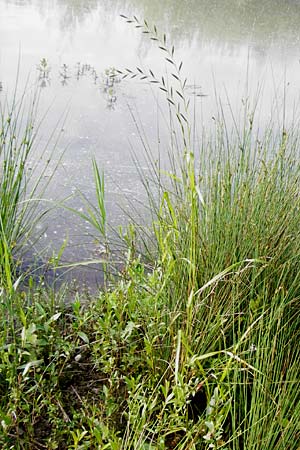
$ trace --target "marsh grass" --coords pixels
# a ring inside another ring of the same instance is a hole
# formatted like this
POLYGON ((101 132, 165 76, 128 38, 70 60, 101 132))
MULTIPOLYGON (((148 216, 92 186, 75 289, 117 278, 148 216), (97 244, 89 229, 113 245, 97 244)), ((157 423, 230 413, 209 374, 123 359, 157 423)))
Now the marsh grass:
POLYGON ((4 98, 0 105, 0 233, 0 268, 0 286, 11 290, 12 280, 16 275, 18 266, 21 264, 27 245, 31 245, 34 239, 34 230, 37 223, 47 212, 48 208, 42 207, 41 200, 51 176, 45 181, 44 174, 51 160, 43 161, 42 157, 35 152, 35 143, 37 134, 41 124, 37 119, 37 111, 39 100, 39 92, 35 89, 28 86, 24 91, 19 93, 17 83, 10 99, 4 98), (35 158, 42 162, 40 169, 35 171, 37 165, 31 161, 35 158))
MULTIPOLYGON (((12 289, 9 295, 1 291, 0 380, 0 414, 1 424, 0 441, 2 448, 41 449, 207 450, 212 449, 299 450, 299 276, 300 270, 298 133, 284 126, 269 128, 260 139, 253 127, 254 111, 245 110, 243 126, 230 135, 221 112, 215 135, 202 140, 200 156, 192 146, 189 104, 185 99, 185 81, 180 81, 181 63, 175 63, 175 50, 167 45, 167 38, 145 22, 124 17, 158 45, 167 61, 175 70, 172 76, 177 89, 166 79, 155 78, 153 72, 138 68, 118 72, 135 78, 147 76, 167 97, 176 139, 171 139, 171 157, 169 171, 164 173, 152 158, 150 149, 145 148, 153 176, 143 179, 153 216, 151 243, 147 245, 149 267, 144 264, 135 239, 139 227, 131 223, 127 235, 127 259, 117 283, 102 292, 84 308, 78 293, 69 307, 58 301, 59 293, 48 293, 35 287, 21 294, 12 289)), ((105 229, 104 183, 98 168, 93 166, 98 199, 97 210, 88 205, 91 220, 95 219, 95 229, 102 234, 105 229)))
MULTIPOLYGON (((153 225, 155 240, 154 250, 163 278, 161 295, 166 309, 164 321, 167 325, 166 347, 162 359, 173 361, 173 389, 182 380, 181 389, 185 390, 197 372, 206 380, 212 370, 217 381, 215 391, 206 386, 207 399, 206 414, 203 418, 207 433, 198 433, 188 439, 188 429, 183 426, 175 448, 299 448, 291 436, 298 436, 299 397, 283 415, 294 418, 285 422, 287 429, 283 430, 277 419, 282 401, 287 407, 281 386, 288 385, 294 393, 298 390, 297 367, 287 354, 292 351, 296 360, 299 354, 293 325, 288 332, 284 324, 295 324, 299 299, 299 241, 299 138, 292 125, 287 129, 284 110, 281 124, 271 125, 262 136, 254 127, 257 111, 246 103, 241 126, 237 126, 238 121, 233 117, 234 129, 230 136, 222 110, 216 135, 202 143, 202 153, 195 155, 196 149, 192 147, 189 105, 185 92, 186 80, 181 81, 182 62, 176 63, 174 47, 168 47, 165 34, 160 37, 155 26, 150 28, 147 22, 140 22, 136 17, 124 19, 155 41, 172 68, 169 79, 155 77, 152 71, 139 68, 120 71, 126 77, 147 79, 165 93, 170 107, 172 132, 176 135, 174 153, 177 159, 171 158, 169 174, 162 174, 153 160, 150 149, 146 149, 153 172, 152 179, 143 179, 151 206, 156 215, 153 225), (278 423, 271 427, 257 433, 262 423, 278 423), (289 381, 282 375, 287 364, 291 370, 289 381), (209 360, 208 367, 198 362, 209 360), (277 326, 282 313, 285 319, 277 326), (197 365, 191 368, 190 360, 197 365), (285 335, 285 346, 281 340, 285 335)), ((178 410, 176 417, 184 414, 178 410)), ((185 392, 185 402, 189 395, 185 392)))

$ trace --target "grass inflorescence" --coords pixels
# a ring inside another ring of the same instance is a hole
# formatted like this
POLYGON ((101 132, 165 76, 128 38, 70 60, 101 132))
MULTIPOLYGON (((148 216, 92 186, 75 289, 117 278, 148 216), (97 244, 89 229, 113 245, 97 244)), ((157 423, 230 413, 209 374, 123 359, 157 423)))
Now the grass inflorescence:
MULTIPOLYGON (((32 285, 23 293, 14 286, 14 274, 10 272, 11 281, 2 286, 0 301, 0 446, 6 449, 109 449, 178 450, 239 449, 298 450, 300 434, 299 377, 299 276, 300 272, 299 183, 299 136, 291 129, 274 125, 259 140, 253 126, 255 112, 246 112, 243 127, 229 135, 225 120, 219 120, 216 135, 202 141, 200 154, 196 155, 191 133, 192 125, 185 90, 186 81, 181 79, 182 63, 176 64, 174 47, 167 46, 167 38, 145 22, 125 17, 127 21, 137 27, 159 47, 174 70, 169 77, 175 82, 154 75, 153 71, 139 68, 117 72, 128 77, 148 79, 166 94, 171 113, 173 151, 168 173, 159 171, 148 150, 147 156, 152 172, 152 179, 143 178, 153 216, 151 240, 147 248, 147 262, 138 254, 133 223, 128 229, 127 258, 118 280, 102 291, 86 305, 78 292, 67 306, 59 293, 32 285)), ((106 217, 104 201, 104 179, 93 161, 98 207, 88 206, 84 219, 90 218, 98 234, 106 237, 106 217)), ((2 240, 1 274, 5 272, 11 245, 6 231, 2 240)))

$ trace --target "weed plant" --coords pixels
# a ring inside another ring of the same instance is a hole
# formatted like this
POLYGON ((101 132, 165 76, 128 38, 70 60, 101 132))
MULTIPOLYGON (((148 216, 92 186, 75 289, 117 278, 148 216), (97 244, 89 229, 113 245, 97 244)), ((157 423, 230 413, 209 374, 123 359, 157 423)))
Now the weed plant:
MULTIPOLYGON (((148 149, 147 157, 153 170, 151 179, 143 178, 154 219, 152 225, 152 243, 148 247, 151 271, 138 254, 134 238, 137 227, 131 224, 127 234, 128 252, 120 281, 99 294, 88 306, 83 307, 78 293, 69 307, 57 300, 59 293, 46 293, 33 286, 26 294, 11 290, 14 308, 7 308, 7 295, 1 294, 0 377, 1 448, 29 449, 206 450, 211 449, 244 450, 299 450, 300 429, 299 382, 299 286, 300 260, 298 135, 288 127, 271 128, 258 140, 254 127, 255 111, 246 110, 243 128, 230 135, 221 113, 214 136, 202 141, 200 156, 195 157, 191 136, 192 121, 189 117, 189 103, 185 94, 186 81, 181 78, 182 63, 176 64, 174 48, 167 45, 167 38, 146 22, 124 17, 159 46, 172 70, 170 79, 156 77, 152 71, 138 68, 118 72, 128 77, 147 79, 162 90, 170 107, 172 130, 170 170, 167 174, 160 172, 148 149)), ((97 198, 99 211, 92 210, 96 229, 103 234, 105 222, 103 180, 98 177, 97 198)))

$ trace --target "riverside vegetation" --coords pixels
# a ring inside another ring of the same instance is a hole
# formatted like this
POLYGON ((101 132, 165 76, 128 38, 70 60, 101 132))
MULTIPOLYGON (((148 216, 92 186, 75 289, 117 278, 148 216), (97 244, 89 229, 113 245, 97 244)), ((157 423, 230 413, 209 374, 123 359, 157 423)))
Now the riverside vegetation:
MULTIPOLYGON (((288 127, 273 121, 260 135, 255 127, 255 112, 246 104, 242 127, 236 125, 230 133, 220 107, 214 135, 203 139, 196 158, 188 100, 185 93, 186 81, 181 77, 182 63, 175 62, 174 49, 156 29, 137 19, 124 17, 157 44, 171 69, 168 79, 140 68, 119 71, 119 76, 147 79, 164 93, 170 110, 171 147, 168 172, 163 172, 144 142, 152 177, 143 179, 153 219, 148 231, 134 223, 129 224, 125 238, 127 249, 123 268, 117 280, 111 280, 106 267, 106 286, 86 304, 82 293, 73 294, 72 303, 64 303, 65 291, 55 291, 28 278, 26 289, 21 288, 24 276, 18 269, 18 261, 33 227, 32 208, 37 208, 41 178, 29 190, 25 163, 35 146, 34 108, 29 112, 25 127, 22 105, 15 97, 11 108, 3 106, 1 111, 0 150, 1 154, 0 207, 0 443, 1 449, 101 449, 164 450, 168 449, 299 450, 300 434, 299 378, 300 212, 299 183, 300 179, 299 136, 296 122, 288 127)), ((106 227, 104 180, 93 162, 97 205, 86 209, 84 215, 106 241, 106 227)))

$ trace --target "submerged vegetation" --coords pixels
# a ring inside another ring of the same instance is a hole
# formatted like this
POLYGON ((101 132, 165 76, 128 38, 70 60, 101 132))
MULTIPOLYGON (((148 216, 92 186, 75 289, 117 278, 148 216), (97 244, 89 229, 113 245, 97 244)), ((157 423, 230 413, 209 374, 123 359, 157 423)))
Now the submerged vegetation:
MULTIPOLYGON (((260 137, 255 129, 255 113, 246 105, 243 126, 230 133, 221 112, 216 122, 215 134, 208 138, 203 137, 198 156, 191 136, 193 124, 189 116, 189 102, 185 94, 186 81, 181 77, 182 63, 175 61, 173 47, 168 46, 166 37, 145 22, 124 17, 158 44, 172 70, 168 79, 140 68, 119 71, 119 75, 145 79, 158 86, 166 96, 170 111, 171 146, 168 172, 161 170, 159 162, 153 160, 150 149, 144 147, 153 176, 143 179, 153 219, 146 239, 143 233, 138 240, 139 223, 128 226, 126 258, 118 279, 112 281, 86 305, 83 294, 75 293, 71 303, 64 303, 64 292, 57 292, 29 281, 26 290, 21 290, 18 281, 14 253, 32 227, 32 219, 27 213, 25 165, 32 144, 31 115, 25 128, 18 132, 21 117, 15 102, 12 110, 1 110, 1 153, 0 332, 0 446, 4 449, 115 449, 142 450, 196 449, 299 450, 300 431, 299 322, 300 269, 299 184, 300 179, 299 135, 292 126, 273 124, 260 137)), ((82 217, 94 224, 97 234, 106 237, 106 216, 104 202, 104 181, 94 160, 93 165, 97 198, 97 206, 88 206, 82 217)))

